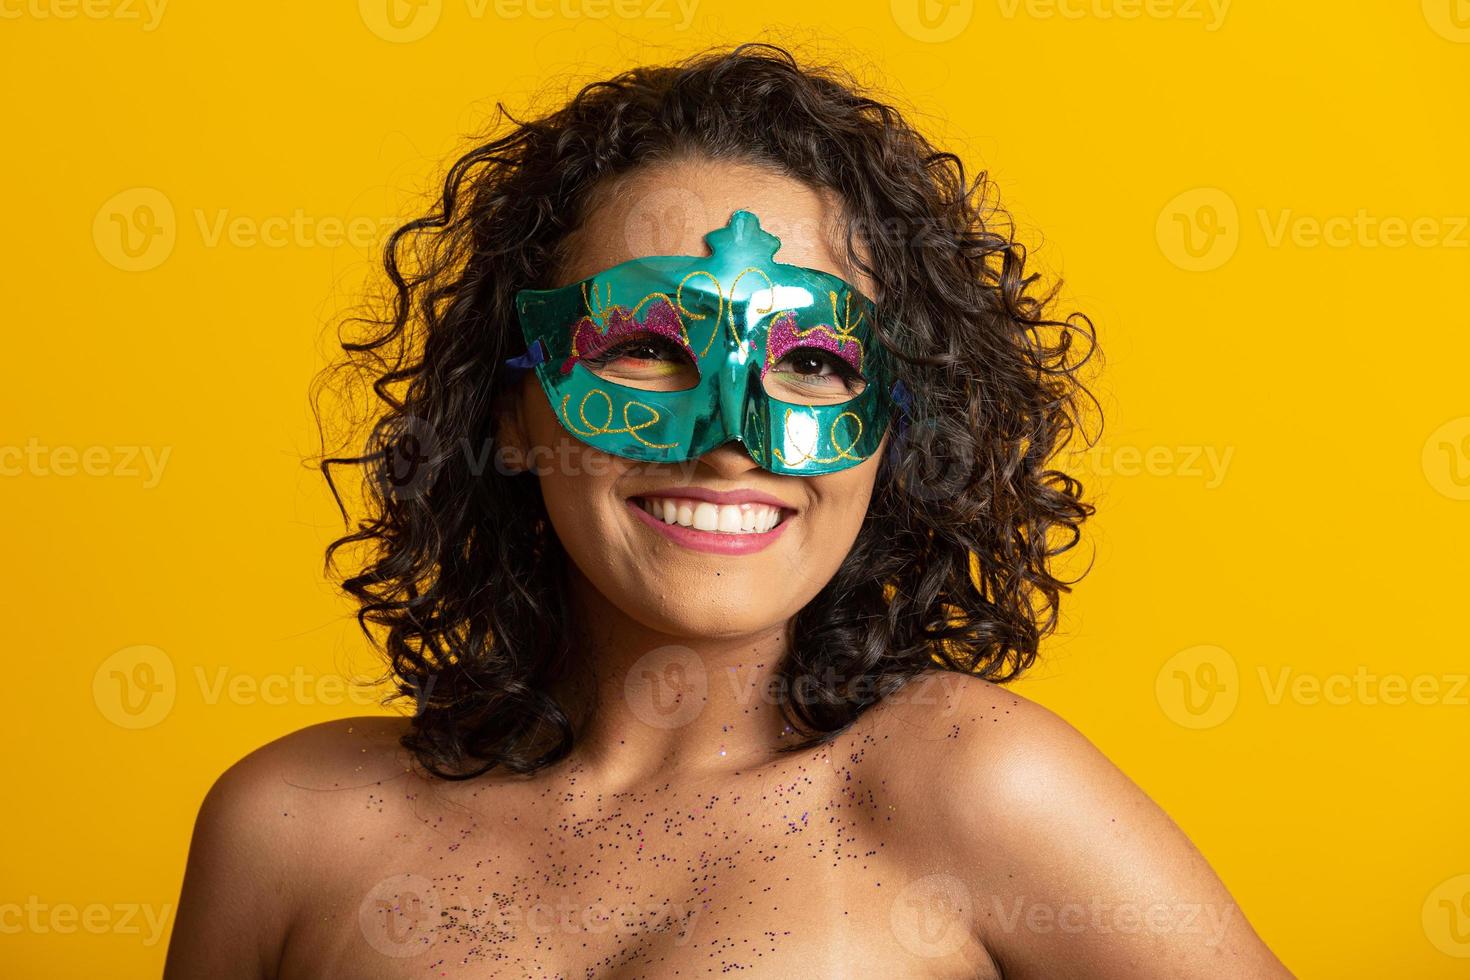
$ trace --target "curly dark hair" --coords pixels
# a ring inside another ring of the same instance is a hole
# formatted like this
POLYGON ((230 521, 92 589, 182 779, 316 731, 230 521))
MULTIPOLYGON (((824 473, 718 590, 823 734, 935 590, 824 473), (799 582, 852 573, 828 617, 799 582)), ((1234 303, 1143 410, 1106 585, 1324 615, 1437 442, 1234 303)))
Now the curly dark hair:
POLYGON ((332 466, 360 466, 366 519, 326 548, 326 569, 334 574, 343 547, 357 557, 341 588, 356 600, 361 629, 385 651, 397 698, 412 699, 416 712, 403 742, 424 769, 444 779, 469 778, 500 766, 526 774, 568 755, 577 726, 551 690, 576 664, 566 625, 565 553, 551 531, 537 479, 485 465, 486 455, 455 448, 488 447, 512 382, 502 361, 524 351, 513 300, 518 289, 551 286, 571 235, 610 179, 658 161, 698 156, 755 163, 837 195, 844 204, 847 260, 877 283, 878 327, 913 401, 908 424, 880 465, 869 510, 851 551, 833 578, 790 623, 790 650, 779 668, 782 712, 799 736, 790 751, 828 742, 877 702, 927 670, 960 671, 1003 683, 1033 664, 1040 640, 1057 626, 1059 596, 1077 582, 1056 577, 1055 558, 1078 544, 1082 522, 1094 512, 1079 481, 1051 465, 1097 406, 1078 372, 1095 350, 1095 331, 1086 315, 1050 316, 1060 282, 1042 292, 984 171, 970 181, 958 156, 937 150, 890 105, 870 97, 845 69, 804 65, 774 44, 742 44, 586 85, 556 111, 523 123, 499 106, 492 134, 454 162, 429 213, 395 229, 382 256, 388 282, 377 311, 349 316, 338 335, 346 357, 317 379, 318 396, 344 368, 370 383, 371 434, 349 442, 361 451, 321 459, 321 468, 346 519, 332 466))

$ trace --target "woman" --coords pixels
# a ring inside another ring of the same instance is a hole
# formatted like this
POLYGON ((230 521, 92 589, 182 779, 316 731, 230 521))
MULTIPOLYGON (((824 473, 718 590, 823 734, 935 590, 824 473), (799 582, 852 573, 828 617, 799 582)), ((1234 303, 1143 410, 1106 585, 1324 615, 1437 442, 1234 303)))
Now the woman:
POLYGON ((379 635, 413 716, 329 722, 283 738, 239 761, 212 788, 199 815, 167 970, 170 977, 651 976, 1158 977, 1287 977, 1204 860, 1163 812, 1062 719, 999 686, 1031 664, 1067 586, 1051 568, 1091 511, 1077 483, 1047 465, 1077 427, 1091 327, 1081 315, 1055 320, 976 179, 839 73, 799 66, 781 49, 749 45, 585 87, 567 106, 468 152, 448 173, 440 209, 394 234, 386 255, 395 308, 345 349, 373 377, 384 408, 367 451, 342 461, 365 465, 371 518, 328 549, 356 548, 362 565, 343 582, 379 635))

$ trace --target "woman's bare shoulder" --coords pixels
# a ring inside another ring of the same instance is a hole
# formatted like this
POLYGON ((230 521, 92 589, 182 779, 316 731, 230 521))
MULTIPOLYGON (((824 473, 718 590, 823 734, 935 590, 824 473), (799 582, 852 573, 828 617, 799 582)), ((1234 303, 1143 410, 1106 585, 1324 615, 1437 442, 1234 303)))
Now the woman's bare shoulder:
POLYGON ((362 717, 322 723, 285 735, 247 754, 218 776, 204 798, 196 820, 166 972, 170 976, 258 977, 271 975, 294 914, 311 903, 318 882, 333 875, 332 862, 344 853, 343 845, 368 818, 365 799, 402 800, 406 794, 383 792, 383 786, 424 778, 410 767, 408 753, 398 744, 408 721, 391 717, 362 717))
POLYGON ((911 864, 917 877, 942 878, 946 896, 967 899, 973 928, 1009 976, 1085 975, 1103 977, 1290 976, 1258 937, 1209 863, 1174 821, 1082 733, 1050 709, 998 684, 960 674, 927 674, 875 712, 866 737, 889 742, 883 776, 895 814, 906 810, 912 817, 902 824, 923 847, 911 864))
POLYGON ((409 727, 406 719, 382 716, 350 718, 317 724, 279 737, 244 756, 219 775, 201 805, 200 823, 204 828, 248 834, 256 845, 264 849, 305 844, 324 833, 339 833, 364 791, 383 784, 425 779, 413 767, 399 740, 409 727))
POLYGON ((252 791, 273 787, 284 793, 328 788, 334 784, 371 778, 391 778, 408 770, 409 755, 399 742, 409 728, 409 719, 395 716, 365 716, 318 723, 282 736, 245 755, 224 772, 210 792, 252 791))

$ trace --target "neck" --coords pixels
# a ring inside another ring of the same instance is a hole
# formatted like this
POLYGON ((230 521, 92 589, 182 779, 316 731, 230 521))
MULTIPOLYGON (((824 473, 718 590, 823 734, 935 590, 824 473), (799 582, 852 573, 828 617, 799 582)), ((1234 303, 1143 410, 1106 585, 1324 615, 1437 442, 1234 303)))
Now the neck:
POLYGON ((572 565, 567 571, 579 637, 567 703, 578 707, 569 711, 576 725, 576 746, 564 764, 582 773, 595 773, 595 782, 611 791, 652 782, 720 774, 751 768, 775 758, 778 747, 795 739, 779 709, 773 684, 778 665, 788 649, 788 622, 744 635, 694 635, 656 631, 631 618, 600 594, 572 565))

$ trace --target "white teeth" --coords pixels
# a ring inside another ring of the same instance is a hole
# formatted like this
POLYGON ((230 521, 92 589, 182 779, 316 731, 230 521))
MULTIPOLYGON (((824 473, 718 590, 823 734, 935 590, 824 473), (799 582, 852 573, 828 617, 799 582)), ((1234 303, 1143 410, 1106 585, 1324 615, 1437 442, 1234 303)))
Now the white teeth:
POLYGON ((763 533, 773 528, 781 519, 781 509, 762 504, 746 503, 735 505, 719 505, 705 501, 696 501, 686 498, 641 497, 636 499, 645 511, 665 522, 707 531, 735 534, 763 533))

